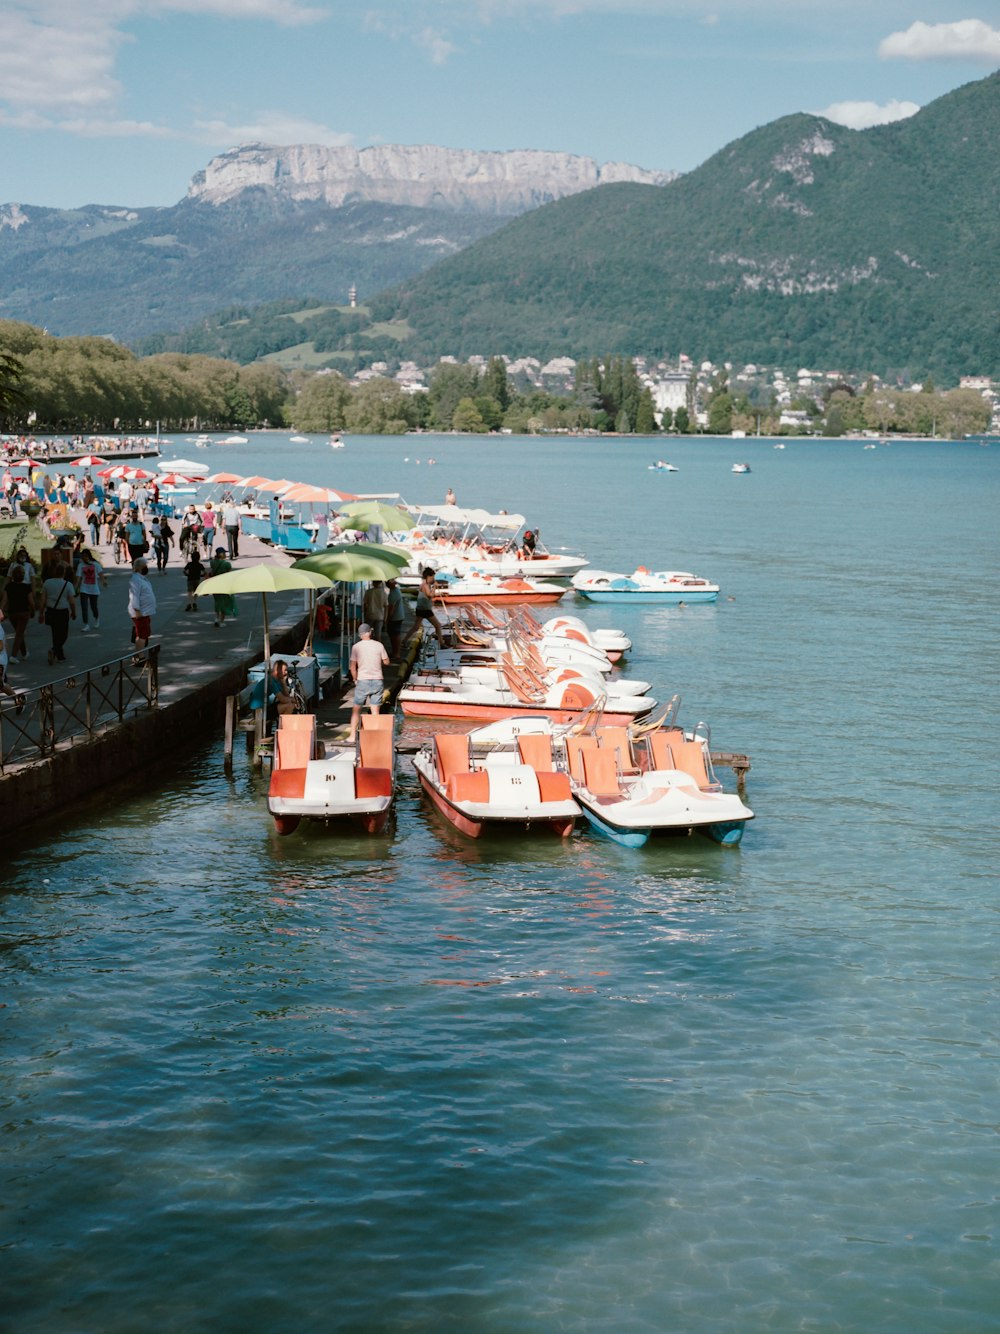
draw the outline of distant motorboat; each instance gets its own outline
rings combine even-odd
[[[751,473],[751,468],[749,464],[744,462],[745,463],[733,463],[731,471],[734,473]]]
[[[222,445],[239,445],[249,443],[248,438],[240,435],[231,435],[217,442]]]
[[[343,440],[339,435],[331,435],[329,442],[330,447],[333,449],[344,449],[345,447]]]
[[[649,470],[668,472],[677,472],[678,470],[675,466],[668,462],[662,460],[658,460],[653,464],[649,466]]]
[[[784,443],[778,443],[774,444],[773,448],[777,450],[784,450],[786,447]]]
[[[301,435],[293,435],[289,437],[289,442],[297,444],[310,443],[310,441],[308,437]]]

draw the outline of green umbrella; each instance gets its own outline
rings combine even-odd
[[[329,576],[306,569],[261,563],[209,577],[198,586],[197,595],[253,593],[262,594],[264,629],[264,649],[265,661],[270,662],[270,647],[266,597],[268,593],[330,587],[333,581]]]
[[[367,580],[384,580],[395,577],[410,561],[406,554],[375,544],[362,542],[358,543],[335,545],[302,558],[295,563],[293,569],[318,572],[327,576],[330,580],[344,582],[361,582]]]
[[[342,506],[338,513],[343,518],[339,526],[361,529],[378,526],[389,532],[408,530],[416,527],[416,521],[411,514],[404,510],[378,501],[359,500],[350,502]]]

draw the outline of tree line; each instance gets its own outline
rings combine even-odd
[[[443,360],[431,372],[427,389],[409,393],[395,380],[376,374],[355,385],[335,370],[289,372],[269,362],[244,365],[217,357],[169,352],[141,357],[107,338],[53,336],[30,325],[0,320],[0,420],[8,432],[145,433],[158,423],[165,431],[289,427],[300,431],[397,434],[412,430],[531,433],[588,431],[651,435],[661,430],[685,434],[698,427],[698,407],[704,402],[709,433],[726,434],[735,429],[768,435],[789,433],[772,393],[731,386],[726,371],[718,371],[704,387],[692,373],[684,406],[656,415],[652,392],[641,381],[629,356],[587,357],[577,362],[571,380],[562,393],[551,393],[509,373],[505,359],[496,356],[481,365]],[[804,418],[798,433],[838,435],[867,430],[959,437],[988,428],[990,407],[977,391],[960,389],[940,394],[929,380],[917,393],[869,385],[859,394],[846,383],[829,387],[818,401],[805,394],[791,403]]]

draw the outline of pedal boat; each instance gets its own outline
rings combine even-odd
[[[636,739],[623,727],[597,726],[593,732],[564,738],[566,757],[575,797],[594,831],[628,848],[643,847],[652,835],[700,833],[725,846],[737,846],[753,813],[737,795],[724,792],[712,769],[707,729],[702,725],[691,735],[676,727],[662,727]]]
[[[518,576],[503,578],[487,573],[472,570],[465,577],[438,582],[434,598],[448,606],[487,602],[495,606],[555,604],[570,590],[564,586]]]
[[[577,723],[583,715],[603,705],[603,715],[607,722],[624,725],[646,716],[655,706],[656,701],[649,695],[618,693],[601,678],[576,676],[552,684],[540,683],[509,658],[501,662],[500,675],[503,683],[490,684],[428,672],[413,676],[399,693],[398,700],[405,716],[450,718],[495,721],[529,710],[546,716],[556,723]]]
[[[283,714],[274,735],[274,756],[267,804],[279,835],[293,834],[303,818],[326,821],[343,821],[360,827],[367,833],[381,833],[390,817],[395,791],[394,715],[363,715],[356,743],[325,746],[317,740],[315,715],[307,714]]]
[[[570,836],[579,813],[568,775],[555,769],[551,738],[543,734],[525,735],[513,749],[487,750],[477,756],[470,734],[439,734],[414,757],[414,765],[424,792],[444,817],[462,833],[477,839],[488,829],[543,828],[562,837]]]
[[[716,602],[720,590],[718,586],[689,572],[671,571],[651,572],[644,567],[639,567],[629,576],[600,570],[588,569],[573,578],[573,588],[588,600],[596,602],[631,604],[687,604]]]

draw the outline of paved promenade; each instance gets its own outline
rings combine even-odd
[[[165,572],[157,572],[152,551],[149,556],[149,577],[158,600],[151,644],[160,644],[159,673],[161,704],[168,703],[175,689],[191,688],[225,671],[249,652],[263,652],[263,621],[261,595],[244,594],[237,597],[238,618],[228,618],[222,628],[214,628],[213,598],[206,595],[195,600],[199,610],[186,613],[187,592],[181,555],[173,549]],[[100,596],[100,628],[84,631],[79,599],[65,648],[66,662],[49,666],[47,656],[51,641],[49,628],[34,619],[27,629],[28,660],[11,662],[7,674],[13,688],[31,690],[123,656],[131,650],[131,621],[128,614],[129,564],[115,565],[111,549],[102,543],[93,549],[104,567],[107,583]],[[268,596],[268,616],[273,636],[306,614],[302,592]],[[264,561],[291,564],[290,558],[255,539],[242,537],[234,569]]]

